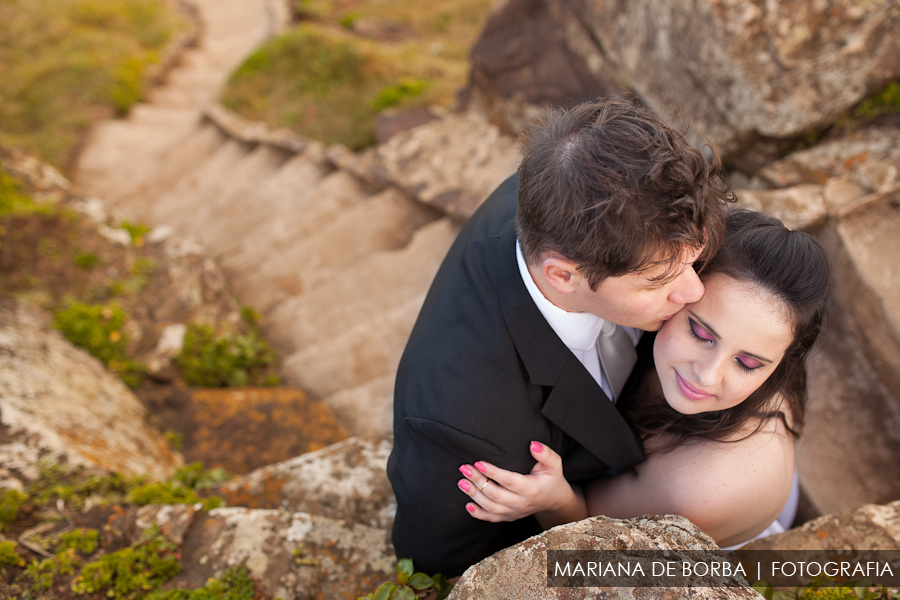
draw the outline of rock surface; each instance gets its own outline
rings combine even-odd
[[[149,474],[156,478],[169,477],[183,462],[181,456],[171,450],[162,435],[147,422],[147,411],[119,378],[112,374],[96,359],[72,345],[50,327],[48,317],[32,307],[18,301],[2,300],[0,304],[0,426],[3,432],[0,453],[3,468],[29,480],[36,478],[38,457],[48,453],[74,464],[93,466],[130,475]]]
[[[181,450],[187,462],[201,461],[206,469],[221,468],[232,474],[244,474],[259,468],[324,448],[348,437],[348,432],[322,400],[312,400],[299,390],[287,388],[222,388],[188,389],[172,386],[159,386],[138,390],[139,398],[151,409],[162,430],[176,432],[181,435]]]
[[[300,511],[389,530],[392,525],[396,504],[386,473],[386,464],[392,445],[389,440],[351,438],[318,451],[305,454],[284,462],[264,467],[244,476],[232,479],[212,489],[212,493],[221,496],[228,505],[252,508],[281,508],[291,511]]]
[[[468,598],[502,598],[511,600],[539,598],[550,599],[569,599],[590,597],[615,599],[650,598],[760,598],[758,593],[746,587],[714,587],[730,585],[747,585],[741,576],[709,578],[708,587],[686,588],[639,587],[547,587],[547,550],[612,550],[624,560],[630,551],[669,550],[673,560],[704,561],[719,549],[712,539],[683,517],[670,515],[625,520],[596,517],[556,527],[491,556],[471,567],[463,574],[450,595],[450,600],[460,600]]]
[[[623,88],[636,93],[642,101],[665,113],[668,105],[688,112],[695,139],[710,138],[752,173],[803,134],[824,129],[861,101],[900,75],[900,7],[888,0],[861,3],[851,0],[842,0],[824,5],[813,3],[760,3],[746,0],[724,3],[710,0],[660,3],[653,0],[598,2],[590,0],[545,0],[541,2],[502,2],[491,21],[503,30],[486,30],[492,39],[506,42],[480,45],[493,50],[492,56],[478,55],[479,64],[512,63],[515,69],[497,70],[497,81],[485,86],[482,78],[472,77],[488,100],[488,112],[503,112],[502,103],[490,104],[493,97],[529,99],[545,84],[555,90],[560,70],[548,74],[545,64],[556,51],[557,44],[547,44],[547,52],[515,53],[516,45],[524,43],[515,32],[533,30],[533,13],[550,14],[556,36],[570,55],[577,57],[573,71],[589,73],[593,83],[572,88],[594,95],[622,93]],[[508,57],[521,57],[521,64]],[[552,99],[536,95],[543,102]]]

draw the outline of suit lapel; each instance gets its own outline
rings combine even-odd
[[[614,405],[584,367],[562,342],[544,318],[530,296],[521,277],[515,255],[515,233],[512,223],[500,236],[497,246],[497,267],[500,301],[507,327],[532,384],[553,388],[542,409],[543,415],[607,465],[617,470],[623,470],[645,460],[641,445]]]

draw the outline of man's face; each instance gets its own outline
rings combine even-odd
[[[669,272],[669,277],[660,282],[660,278],[669,270],[663,265],[645,271],[605,279],[595,290],[591,290],[586,278],[580,278],[574,298],[582,311],[589,312],[619,325],[650,331],[658,330],[663,324],[687,304],[698,301],[703,295],[704,287],[692,265],[702,251],[692,249],[685,253],[673,273]]]

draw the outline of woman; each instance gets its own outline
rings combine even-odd
[[[506,471],[484,462],[461,466],[460,488],[473,499],[465,506],[475,518],[492,522],[515,520],[534,513],[545,528],[599,514],[618,518],[671,513],[685,515],[724,547],[745,542],[765,531],[781,512],[791,492],[794,469],[793,443],[801,431],[805,401],[805,360],[820,331],[830,287],[830,274],[824,250],[812,236],[786,229],[779,221],[751,211],[738,211],[729,216],[725,244],[701,273],[707,290],[701,300],[686,307],[663,325],[654,342],[655,371],[648,374],[639,393],[623,412],[644,441],[648,459],[632,471],[594,481],[583,488],[569,485],[563,477],[560,456],[536,440],[530,447],[537,464],[528,476]]]

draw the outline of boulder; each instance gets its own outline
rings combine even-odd
[[[900,10],[894,1],[880,0],[864,3],[841,0],[822,7],[814,3],[761,3],[744,0],[724,3],[711,0],[660,2],[652,0],[597,2],[590,0],[537,0],[533,3],[500,2],[491,22],[503,29],[489,28],[477,58],[480,64],[502,64],[506,56],[521,56],[514,73],[529,75],[517,78],[506,76],[509,70],[496,69],[497,77],[487,86],[479,75],[471,81],[488,101],[487,113],[503,112],[503,102],[493,102],[493,98],[522,98],[545,84],[555,90],[561,70],[548,75],[543,67],[559,44],[540,45],[549,34],[525,41],[516,38],[519,31],[534,31],[533,14],[549,14],[556,34],[568,54],[577,58],[570,72],[587,72],[594,83],[572,88],[602,94],[621,94],[624,88],[633,92],[645,103],[666,114],[670,105],[688,113],[695,140],[714,139],[735,163],[751,174],[805,135],[825,129],[866,98],[900,75]],[[514,54],[515,44],[534,46],[539,51]],[[552,98],[535,96],[538,102],[553,103]],[[495,56],[484,56],[487,48],[494,48]],[[489,43],[498,39],[506,40],[505,44]],[[482,68],[481,75],[492,71]]]
[[[624,520],[596,517],[556,527],[491,556],[466,570],[455,586],[449,598],[455,600],[470,598],[502,598],[510,600],[539,598],[548,599],[569,599],[591,597],[628,600],[635,598],[760,598],[747,584],[743,577],[710,577],[703,582],[707,587],[678,588],[649,587],[653,579],[650,573],[637,587],[548,587],[548,550],[612,550],[614,557],[625,561],[637,551],[659,551],[661,555],[677,561],[708,561],[711,556],[722,556],[713,540],[683,516],[666,515]]]
[[[396,503],[386,473],[387,461],[392,445],[388,439],[366,439],[354,437],[317,451],[304,454],[283,462],[264,467],[246,475],[232,479],[213,488],[211,493],[221,496],[228,505],[252,508],[282,508],[286,510],[307,512],[321,516],[388,530],[392,526]]]
[[[900,550],[900,500],[884,505],[867,504],[851,512],[825,515],[786,532],[754,541],[742,548],[748,550],[838,550],[846,548],[872,550]]]
[[[461,220],[467,220],[484,199],[504,180],[516,171],[520,156],[515,140],[505,135],[476,111],[453,114],[398,134],[376,149],[375,158],[380,178],[388,181],[414,198]]]
[[[159,479],[171,476],[183,462],[182,457],[171,449],[159,431],[147,423],[147,411],[120,379],[108,371],[97,359],[66,341],[59,332],[51,329],[48,316],[20,301],[2,300],[0,304],[0,431],[0,464],[25,480],[37,477],[37,459],[44,454],[50,454],[74,464],[94,466],[128,475],[148,474]]]

